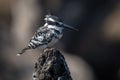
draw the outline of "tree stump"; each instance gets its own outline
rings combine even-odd
[[[47,49],[46,51],[42,53],[35,64],[35,72],[33,74],[33,80],[72,80],[72,78],[70,74],[70,72],[64,57],[61,53],[60,51],[53,49]]]

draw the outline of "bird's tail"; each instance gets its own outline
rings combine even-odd
[[[25,51],[31,49],[30,47],[25,47],[21,52],[17,54],[17,56],[21,56]]]

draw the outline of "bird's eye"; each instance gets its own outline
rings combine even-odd
[[[59,25],[59,23],[57,22],[54,23],[57,25]]]
[[[51,21],[47,21],[47,23],[51,25],[55,25],[56,23]]]

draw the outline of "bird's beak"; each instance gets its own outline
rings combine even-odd
[[[79,30],[73,27],[66,24],[62,23],[62,26],[65,28],[77,31],[79,31]]]

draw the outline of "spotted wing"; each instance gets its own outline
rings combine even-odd
[[[46,27],[42,27],[37,30],[37,33],[36,36],[38,33],[38,37],[41,37],[39,36],[43,37],[44,35],[44,39],[40,40],[44,43],[47,43],[51,41],[55,34],[54,35],[54,30],[51,29]]]
[[[37,31],[30,41],[29,46],[33,48],[35,48],[41,45],[45,45],[49,43],[52,39],[54,36],[54,35],[53,31],[47,28],[42,28],[44,27],[41,28],[38,30]]]

